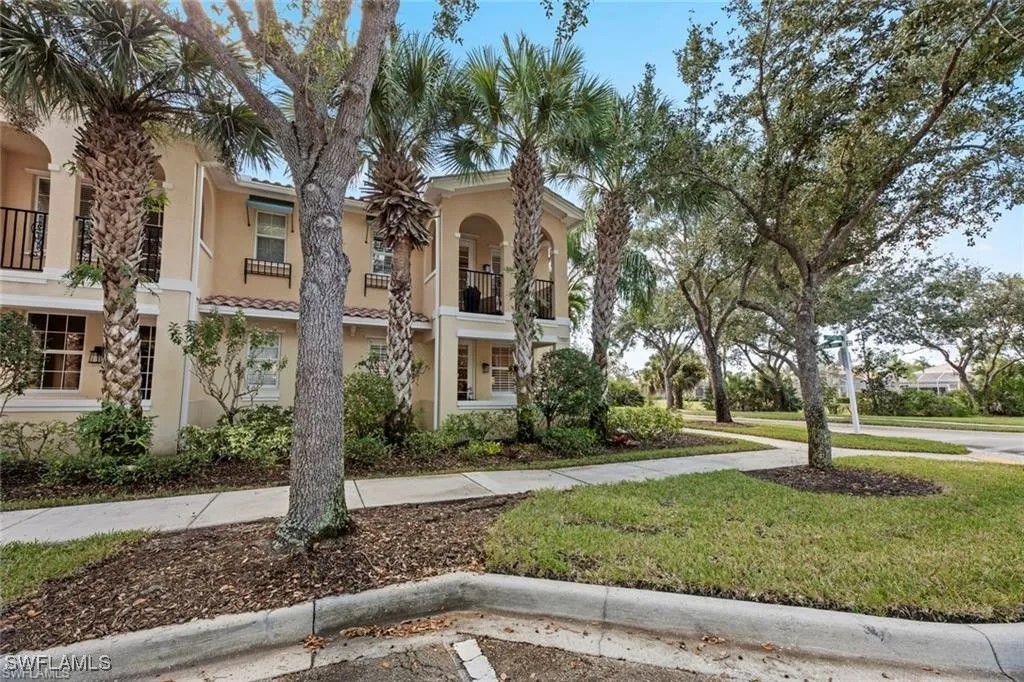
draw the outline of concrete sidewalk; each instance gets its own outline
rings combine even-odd
[[[346,481],[346,499],[351,509],[410,503],[434,502],[524,492],[546,488],[564,489],[579,485],[641,480],[729,469],[747,470],[797,465],[807,462],[803,444],[756,437],[743,437],[776,449],[549,469],[473,472],[454,474],[356,480]],[[15,541],[64,541],[104,532],[143,529],[165,531],[220,525],[284,516],[288,502],[288,486],[278,487],[5,512],[0,513],[0,544]],[[994,460],[984,456],[925,455],[918,453],[881,453],[835,448],[835,457],[877,454],[957,460]]]

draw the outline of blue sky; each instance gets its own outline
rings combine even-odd
[[[628,92],[641,77],[646,63],[653,63],[657,70],[657,84],[670,98],[681,99],[685,90],[676,76],[674,51],[682,45],[690,20],[704,24],[715,22],[717,33],[724,34],[732,24],[724,11],[725,2],[669,0],[659,2],[591,0],[588,24],[577,32],[574,41],[585,51],[589,70],[608,80],[622,92]],[[479,7],[473,18],[461,27],[462,44],[450,45],[456,57],[476,47],[498,44],[503,33],[515,34],[523,32],[536,42],[549,43],[554,39],[559,1],[555,17],[547,19],[539,0],[478,0]],[[1018,206],[994,222],[988,235],[970,246],[961,234],[950,234],[936,241],[930,250],[935,255],[952,254],[998,271],[1024,273],[1024,206]],[[430,32],[437,5],[433,0],[402,0],[397,20],[406,31]],[[282,171],[273,174],[276,180],[286,180]]]

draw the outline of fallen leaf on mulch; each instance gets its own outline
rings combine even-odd
[[[159,535],[129,546],[70,575],[43,583],[36,593],[4,605],[0,611],[0,652],[47,648],[83,640],[220,615],[282,607],[335,594],[352,593],[483,565],[482,544],[485,530],[495,518],[526,496],[519,495],[442,503],[394,506],[352,511],[352,530],[337,540],[326,542],[307,554],[281,554],[271,548],[276,522],[268,521],[190,530]]]

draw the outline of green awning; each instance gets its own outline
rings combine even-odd
[[[263,211],[287,215],[291,215],[294,210],[294,204],[293,202],[251,195],[246,203],[247,207]]]

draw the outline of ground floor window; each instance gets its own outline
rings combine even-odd
[[[369,339],[368,346],[368,353],[366,363],[367,369],[383,376],[387,374],[387,357],[388,357],[386,340],[381,339]]]
[[[140,325],[139,331],[140,335],[141,390],[141,396],[143,400],[151,400],[152,394],[156,338],[156,327],[151,325]]]
[[[470,349],[468,344],[459,344],[457,356],[457,400],[473,400],[473,393],[470,374]]]
[[[250,389],[257,388],[262,391],[276,391],[279,387],[278,367],[281,355],[281,335],[277,333],[267,334],[264,344],[254,345],[250,348],[250,357],[253,361],[247,369],[247,384]]]
[[[515,392],[515,379],[513,370],[512,347],[501,345],[493,345],[491,353],[492,394],[510,394]]]
[[[43,359],[36,388],[48,390],[78,390],[80,382],[83,358],[86,318],[82,316],[56,315],[41,313],[31,313],[28,320],[36,332]]]

